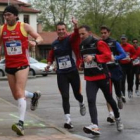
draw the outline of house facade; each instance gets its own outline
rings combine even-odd
[[[24,21],[22,22],[28,23],[32,26],[35,31],[37,31],[37,14],[41,12],[40,11],[35,9],[30,6],[32,5],[16,0],[0,0],[0,24],[1,26],[4,22],[4,20],[2,14],[3,11],[8,4],[12,4],[17,5],[17,6],[19,9],[19,21]]]

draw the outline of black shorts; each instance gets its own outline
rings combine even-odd
[[[5,68],[6,73],[8,74],[15,75],[16,72],[20,70],[26,69],[26,68],[30,66],[28,65],[24,66],[23,66],[15,68]]]

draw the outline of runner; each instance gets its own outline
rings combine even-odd
[[[115,40],[111,38],[110,37],[111,31],[108,27],[104,26],[101,26],[100,30],[102,39],[107,43],[110,48],[111,51],[114,58],[114,60],[107,62],[107,65],[111,74],[111,80],[114,85],[116,96],[118,101],[118,105],[119,109],[122,109],[123,107],[122,97],[121,88],[121,82],[122,76],[123,74],[120,66],[118,62],[118,60],[120,60],[126,57],[126,53],[125,52],[122,48],[120,44]],[[109,115],[107,119],[108,122],[113,123],[115,122],[114,114],[112,109],[110,105],[107,102],[108,112],[109,110]]]
[[[140,75],[139,77],[140,73],[140,47],[138,43],[138,39],[133,39],[132,42],[134,47],[136,51],[137,58],[132,61],[132,76],[131,80],[132,78],[131,82],[132,80],[131,87],[133,91],[134,79],[134,75],[135,77],[135,92],[138,97],[140,95],[139,88],[139,79]]]
[[[137,57],[136,55],[136,51],[132,45],[128,43],[127,42],[127,37],[124,35],[122,35],[121,38],[121,45],[124,50],[125,51],[127,56],[124,59],[120,60],[120,62],[123,72],[123,77],[121,83],[121,90],[123,94],[122,99],[124,103],[126,102],[125,95],[125,83],[127,77],[128,92],[128,97],[131,98],[133,94],[133,92],[131,84],[132,78],[131,80],[132,74],[132,60],[133,60]]]
[[[29,70],[29,60],[28,45],[30,44],[31,47],[34,47],[42,42],[42,39],[40,35],[34,31],[30,25],[22,22],[18,22],[18,10],[14,5],[10,5],[5,8],[3,12],[3,16],[6,22],[0,29],[0,41],[3,44],[5,53],[5,60],[6,62],[5,66],[5,70],[7,73],[8,80],[11,91],[14,98],[18,103],[19,115],[19,119],[18,123],[12,125],[12,130],[16,132],[18,136],[19,135],[24,135],[24,123],[26,108],[26,97],[28,97],[32,98],[31,101],[31,110],[35,110],[37,106],[38,100],[41,97],[40,92],[35,92],[34,94],[27,91],[25,91],[26,84]],[[35,40],[33,41],[28,41],[28,34],[32,36]]]
[[[77,19],[76,21],[73,17],[72,20],[72,21],[74,25],[74,33],[73,33],[70,35],[68,35],[65,23],[61,22],[59,22],[56,26],[56,30],[58,35],[58,39],[57,39],[53,42],[51,52],[50,50],[49,56],[47,60],[48,61],[48,65],[46,68],[47,71],[52,63],[53,63],[54,59],[56,60],[57,70],[56,69],[57,77],[57,81],[58,87],[60,91],[62,98],[62,104],[66,120],[66,121],[64,124],[64,128],[70,129],[73,128],[72,121],[71,123],[70,111],[69,92],[69,84],[71,84],[75,98],[79,101],[80,111],[80,112],[83,117],[86,113],[86,110],[85,105],[83,99],[83,97],[81,93],[80,80],[79,74],[74,61],[72,54],[72,50],[73,48],[77,58],[79,58],[79,52],[78,50],[79,46],[77,45],[79,42],[79,37],[77,25]]]
[[[99,41],[94,38],[91,34],[90,26],[84,25],[80,27],[79,26],[79,31],[80,37],[82,41],[80,45],[81,54],[83,59],[83,63],[81,63],[80,67],[84,67],[84,75],[86,82],[86,90],[89,108],[89,111],[91,119],[91,125],[87,126],[86,125],[83,129],[85,133],[96,135],[100,135],[100,131],[98,125],[96,102],[96,96],[99,89],[101,89],[107,101],[111,106],[114,112],[118,132],[123,130],[123,124],[121,123],[120,114],[115,101],[112,97],[111,92],[112,92],[110,88],[110,81],[109,74],[106,63],[110,61],[112,59],[113,61],[114,59],[113,57],[111,58],[111,52],[108,46],[104,41],[100,40]]]

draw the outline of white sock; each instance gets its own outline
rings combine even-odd
[[[108,113],[110,114],[108,115],[112,115],[110,116],[114,117],[114,113],[112,111]]]
[[[20,98],[16,101],[18,101],[18,105],[19,115],[19,120],[23,121],[24,122],[26,110],[26,99],[24,98]]]
[[[84,105],[84,100],[81,104],[79,101],[79,105]]]
[[[71,121],[70,114],[65,114],[66,122],[66,123],[70,123]]]
[[[34,93],[30,92],[25,90],[25,97],[28,98],[33,98]]]

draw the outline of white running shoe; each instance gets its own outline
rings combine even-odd
[[[124,125],[122,123],[120,118],[117,118],[116,121],[117,130],[120,131],[122,131],[124,129]]]
[[[73,126],[71,122],[68,123],[67,121],[64,125],[64,128],[68,129],[72,129],[73,127]]]
[[[137,96],[140,96],[140,93],[137,89],[135,92]]]
[[[86,112],[86,109],[85,104],[79,104],[80,108],[80,114],[83,116],[85,116]]]
[[[128,98],[132,98],[133,96],[133,92],[132,91],[128,91]]]
[[[112,114],[109,114],[108,118],[107,116],[107,122],[114,123],[115,123],[115,119],[113,115]]]
[[[83,129],[84,132],[88,134],[99,135],[101,134],[97,125],[93,124],[92,124],[88,126],[85,126]]]

